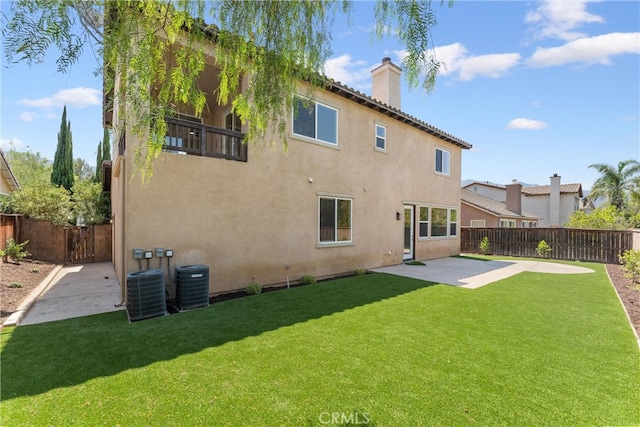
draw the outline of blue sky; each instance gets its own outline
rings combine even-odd
[[[588,165],[601,162],[614,164],[626,159],[640,160],[640,3],[636,1],[557,1],[455,1],[452,8],[435,1],[438,23],[432,34],[438,59],[444,62],[435,91],[428,95],[419,89],[410,89],[403,83],[402,110],[472,144],[474,148],[463,153],[462,178],[506,184],[513,179],[532,184],[548,184],[551,175],[558,172],[564,183],[580,183],[588,190],[599,175]],[[88,48],[80,63],[66,74],[57,74],[53,61],[28,67],[22,64],[6,68],[4,57],[1,79],[1,144],[6,149],[10,140],[18,150],[30,149],[53,160],[63,105],[67,106],[73,134],[74,155],[94,164],[97,145],[102,137],[101,78],[93,75],[98,61]],[[403,56],[402,46],[391,36],[378,41],[372,36],[374,3],[355,2],[351,26],[339,17],[333,29],[333,55],[326,65],[327,75],[369,95],[371,90],[370,70],[378,65],[386,55],[399,65]],[[7,2],[0,2],[3,11],[9,8]]]

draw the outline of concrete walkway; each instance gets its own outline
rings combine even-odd
[[[4,326],[35,324],[120,310],[125,310],[124,306],[116,307],[121,301],[121,291],[112,262],[64,266],[54,271],[5,322]],[[484,261],[452,257],[424,261],[425,265],[409,265],[403,264],[373,269],[372,271],[393,274],[422,280],[474,289],[511,276],[524,271],[530,271],[559,274],[593,273],[591,269],[570,265],[548,262],[503,260],[493,261]]]
[[[372,269],[372,271],[398,275],[438,283],[446,284],[473,289],[504,279],[524,271],[529,271],[558,274],[575,274],[594,273],[592,269],[572,265],[550,262],[507,260],[484,261],[457,257],[449,257],[423,261],[425,265],[410,265],[404,264]]]
[[[20,314],[14,313],[5,323],[5,327],[11,324],[28,325],[90,315],[125,309],[114,305],[121,303],[121,289],[112,263],[106,262],[63,266],[41,292],[32,294],[25,303],[29,307]],[[10,323],[15,314],[17,318]]]

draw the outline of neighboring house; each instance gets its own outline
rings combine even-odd
[[[532,186],[520,186],[521,209],[539,218],[537,227],[559,227],[566,223],[572,214],[583,206],[581,200],[583,196],[582,186],[578,183],[570,184],[561,184],[561,177],[555,173],[550,179],[550,185]],[[500,202],[506,202],[507,197],[507,186],[486,182],[476,182],[467,183],[463,188]]]
[[[536,227],[539,220],[535,215],[523,211],[516,206],[512,206],[508,203],[497,201],[479,194],[470,190],[463,188],[461,194],[461,226],[468,227],[509,227],[507,228],[522,227],[527,228]]]
[[[230,112],[230,105],[217,105],[215,96],[209,95],[202,119],[184,114],[170,120],[165,149],[154,164],[153,176],[146,186],[135,177],[134,152],[141,142],[119,125],[127,120],[116,111],[110,112],[116,131],[111,179],[114,237],[114,265],[122,285],[128,274],[148,265],[133,257],[136,248],[152,251],[155,258],[148,261],[151,268],[167,268],[167,259],[157,259],[155,248],[172,249],[171,266],[201,264],[210,266],[210,294],[246,288],[249,283],[267,285],[299,280],[301,276],[329,277],[368,268],[402,263],[404,259],[426,259],[460,254],[459,223],[462,151],[472,145],[400,111],[401,70],[387,58],[372,73],[372,98],[331,80],[324,90],[318,90],[310,106],[301,105],[297,116],[287,125],[288,150],[269,147],[259,141],[241,145],[245,125]],[[210,95],[217,84],[217,71],[210,57],[202,77],[202,88]],[[300,85],[299,95],[306,93],[306,86]]]
[[[0,151],[0,195],[8,195],[15,191],[19,190],[20,186],[7,161],[5,154],[1,148]]]
[[[0,195],[6,196],[20,189],[20,186],[8,163],[8,162],[2,149],[0,149]],[[11,238],[16,238],[16,215],[10,214],[9,215],[0,213],[0,250],[5,249],[7,240]],[[3,202],[0,198],[0,204]]]

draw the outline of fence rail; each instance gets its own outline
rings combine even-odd
[[[542,239],[552,248],[549,258],[564,260],[575,260],[606,263],[619,263],[619,256],[627,250],[633,248],[633,232],[628,230],[603,230],[560,228],[487,228],[461,227],[461,251],[469,253],[480,253],[480,241],[485,237],[489,238],[490,254],[523,257],[539,257],[535,249]]]

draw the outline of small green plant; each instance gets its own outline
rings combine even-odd
[[[250,295],[260,294],[262,292],[262,288],[259,284],[255,283],[251,283],[253,284],[249,284],[246,289],[246,293]]]
[[[30,253],[24,250],[24,248],[29,241],[28,240],[20,244],[16,243],[14,239],[11,238],[6,241],[6,246],[4,251],[2,251],[2,256],[3,262],[7,262],[7,259],[10,259],[18,265],[22,259],[31,255]]]
[[[637,281],[640,276],[640,251],[629,249],[622,254],[619,258],[627,277],[632,279],[633,283],[637,283]]]
[[[28,272],[31,273],[39,273],[40,271],[41,270],[37,267],[32,267],[28,269]]]
[[[547,244],[545,240],[541,240],[535,249],[538,256],[545,258],[547,258],[552,250],[552,247]]]
[[[12,282],[7,286],[10,288],[22,288],[23,286],[23,284],[19,282]]]
[[[364,269],[355,269],[353,273],[356,276],[362,276],[366,274],[366,270]]]
[[[487,236],[484,236],[479,245],[480,252],[483,254],[488,254],[490,250],[490,245],[489,240]]]
[[[308,285],[316,283],[316,280],[314,276],[310,275],[305,275],[301,277],[301,283],[305,285]]]

